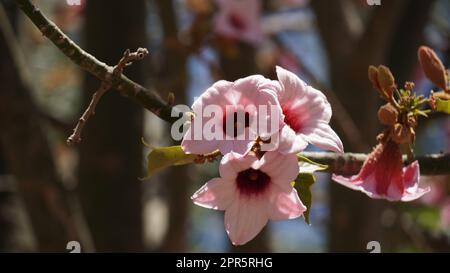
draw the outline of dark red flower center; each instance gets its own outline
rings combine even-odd
[[[245,30],[246,26],[245,23],[242,18],[238,15],[234,13],[230,13],[228,16],[228,21],[233,28],[239,31],[241,31]]]
[[[302,120],[300,116],[290,109],[292,107],[288,106],[283,106],[282,109],[284,116],[285,114],[284,122],[292,129],[297,133],[301,131],[303,127]]]
[[[247,111],[242,115],[243,114],[239,115],[238,112],[234,112],[232,116],[230,118],[226,115],[224,115],[223,120],[223,130],[225,134],[236,137],[244,132],[244,129],[249,127],[250,125],[250,115]]]
[[[250,167],[249,169],[239,172],[236,180],[238,189],[240,193],[245,195],[250,196],[258,195],[262,193],[267,189],[269,185],[271,180],[269,176],[265,173],[260,170],[256,170]]]

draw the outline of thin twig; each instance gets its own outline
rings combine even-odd
[[[81,134],[84,127],[86,123],[93,114],[94,116],[96,107],[101,97],[109,90],[110,86],[110,84],[106,82],[102,82],[101,85],[98,90],[94,93],[88,106],[80,118],[76,126],[73,131],[73,133],[69,136],[67,140],[67,144],[72,145],[80,142],[81,140]]]
[[[98,90],[94,93],[90,102],[88,106],[79,120],[71,135],[68,138],[66,143],[70,145],[78,143],[81,141],[81,134],[84,127],[87,122],[91,116],[95,115],[96,106],[104,94],[112,87],[114,79],[120,78],[123,72],[124,68],[132,64],[133,61],[140,60],[144,58],[148,54],[148,50],[144,48],[139,48],[134,52],[132,52],[128,49],[125,51],[122,57],[114,68],[112,73],[112,77],[109,77],[108,80],[102,81],[102,82]]]
[[[108,81],[114,68],[100,61],[90,54],[85,51],[80,47],[65,34],[51,21],[29,0],[15,0],[19,7],[39,30],[46,37],[64,54],[72,61],[83,69],[102,81]],[[153,113],[160,118],[170,123],[174,122],[179,118],[176,116],[172,117],[172,106],[168,105],[155,91],[145,88],[139,84],[129,79],[121,73],[120,77],[112,82],[112,88],[117,90],[124,96],[138,103]]]

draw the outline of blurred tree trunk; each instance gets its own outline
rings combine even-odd
[[[395,76],[398,83],[401,84],[407,81],[411,81],[413,76],[414,68],[416,68],[418,63],[417,52],[418,47],[424,43],[424,27],[429,20],[431,10],[435,1],[409,0],[401,16],[403,18],[397,27],[396,34],[392,42],[390,50],[388,54],[389,66]]]
[[[163,46],[162,51],[163,61],[160,72],[158,70],[158,79],[155,83],[157,89],[167,94],[170,92],[174,93],[176,101],[175,104],[181,103],[186,105],[187,101],[186,93],[187,85],[186,63],[187,59],[186,52],[183,52],[177,37],[178,35],[178,29],[173,1],[161,0],[157,0],[156,2],[163,31]],[[164,176],[163,188],[166,193],[169,210],[168,229],[161,244],[160,251],[167,252],[182,252],[186,251],[186,241],[188,209],[191,203],[189,197],[191,193],[189,191],[190,179],[187,166],[181,166],[173,169]],[[173,146],[180,143],[173,142]]]
[[[233,81],[253,74],[257,74],[257,70],[255,60],[255,48],[244,43],[237,43],[230,46],[237,46],[236,50],[230,50],[237,54],[227,54],[229,51],[220,52],[220,63],[224,76],[225,80]],[[270,236],[267,225],[253,240],[246,244],[238,247],[232,246],[231,250],[234,252],[269,252],[270,250],[268,241]]]
[[[11,189],[10,184],[7,178],[7,172],[4,159],[3,158],[3,152],[0,144],[0,253],[10,252],[16,247],[14,244],[14,239],[17,232],[16,220],[15,217],[10,217],[17,212],[17,206],[14,206],[14,201],[17,197],[17,194]],[[2,48],[1,44],[0,48]]]
[[[43,128],[43,123],[39,116],[39,112],[34,103],[26,81],[22,76],[23,70],[16,51],[18,48],[13,31],[0,5],[1,12],[0,21],[0,79],[2,86],[0,93],[0,141],[9,172],[15,175],[18,192],[23,199],[26,209],[31,221],[33,231],[38,243],[39,250],[46,252],[65,252],[67,242],[73,240],[80,240],[67,200],[65,191],[55,169],[54,161],[50,147]]]
[[[120,96],[116,90],[110,90],[102,99],[98,105],[96,113],[87,124],[83,134],[83,140],[80,144],[79,183],[80,198],[93,239],[96,250],[101,252],[106,251],[143,251],[141,183],[138,178],[142,176],[142,145],[140,139],[143,134],[143,110]],[[145,31],[146,19],[145,0],[128,1],[117,1],[97,0],[86,2],[85,43],[87,51],[111,65],[116,64],[126,49],[135,49],[146,45]],[[84,86],[84,102],[83,107],[87,105],[93,93],[100,85],[99,81],[87,74]],[[137,82],[143,82],[143,69],[142,62],[136,62],[130,67],[125,69],[125,74]]]
[[[9,218],[7,213],[11,206],[11,200],[13,197],[13,195],[9,189],[7,188],[5,176],[7,173],[6,166],[2,150],[0,144],[0,252],[7,252],[10,248],[11,243],[11,239],[14,233],[14,222]],[[17,9],[13,9],[7,6],[0,1],[0,9],[6,8],[3,11],[8,15],[10,23],[15,25],[16,19]],[[6,23],[7,21],[1,22]],[[5,46],[0,46],[1,48]],[[15,26],[12,27],[15,29]]]

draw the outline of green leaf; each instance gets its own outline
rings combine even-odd
[[[436,98],[436,110],[440,112],[444,112],[445,113],[450,114],[450,100],[445,100],[438,98]]]
[[[309,219],[309,215],[312,203],[312,197],[311,186],[315,183],[316,179],[313,173],[305,172],[307,173],[299,173],[295,181],[294,186],[295,187],[300,198],[302,202],[307,208],[303,215],[306,223],[310,225]]]
[[[170,146],[168,147],[154,148],[147,156],[148,161],[147,172],[147,178],[152,176],[158,171],[167,167],[181,165],[189,164],[194,162],[198,155],[190,154],[185,154],[181,147],[182,146]]]
[[[315,178],[314,173],[316,171],[322,171],[327,169],[328,165],[321,164],[313,161],[306,157],[300,154],[296,154],[298,159],[300,168],[300,172],[295,181],[291,185],[296,188],[299,197],[303,203],[307,208],[304,214],[305,223],[310,224],[309,219],[309,215],[311,207],[312,202],[312,198],[311,187],[315,182]]]

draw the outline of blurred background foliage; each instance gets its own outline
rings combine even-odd
[[[2,18],[0,46],[0,230],[0,252],[45,251],[65,251],[66,242],[73,239],[81,241],[83,251],[244,252],[317,252],[366,251],[367,241],[380,241],[382,252],[450,252],[450,176],[421,177],[424,182],[432,185],[432,192],[414,203],[394,203],[370,198],[332,183],[328,174],[322,173],[313,188],[313,202],[310,227],[301,219],[271,223],[249,244],[236,248],[230,244],[223,227],[223,213],[194,206],[189,197],[202,184],[217,174],[217,163],[172,168],[144,181],[147,148],[141,142],[142,137],[153,146],[172,145],[169,126],[139,106],[123,98],[116,92],[109,92],[101,101],[94,116],[84,130],[83,141],[76,147],[67,147],[65,140],[99,82],[70,62],[20,13],[12,0],[0,0],[8,18]],[[70,1],[58,0],[35,0],[36,4],[67,34],[89,52],[110,65],[116,63],[126,48],[148,47],[150,56],[126,70],[125,74],[139,83],[155,89],[164,97],[173,91],[176,103],[189,104],[217,79],[231,80],[257,73],[275,79],[275,64],[289,69],[326,94],[333,108],[332,124],[342,138],[346,151],[369,152],[379,129],[376,120],[376,111],[381,102],[367,79],[367,66],[384,64],[389,66],[400,84],[407,80],[415,82],[417,92],[426,95],[433,87],[420,70],[416,55],[417,46],[425,44],[435,49],[448,68],[450,57],[450,1],[382,0],[380,6],[369,6],[365,0],[215,0],[135,0],[131,1],[91,0]],[[421,123],[418,132],[416,154],[436,153],[450,149],[450,118],[437,115]]]

